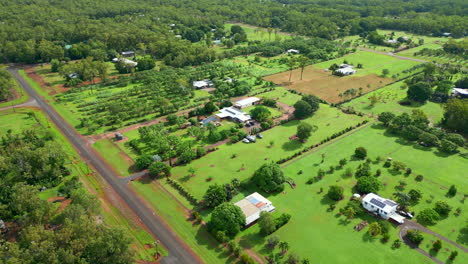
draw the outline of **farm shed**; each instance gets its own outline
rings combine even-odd
[[[457,88],[453,88],[452,92],[452,96],[459,96],[463,98],[468,98],[468,89]]]
[[[288,49],[286,53],[291,54],[289,53],[299,54],[300,53],[299,50],[295,49],[289,49],[289,51]]]
[[[404,218],[396,212],[397,208],[398,208],[398,204],[392,200],[387,199],[379,196],[373,193],[368,193],[362,200],[362,204],[364,208],[370,212],[375,214],[385,219],[392,219],[399,223],[402,223]]]
[[[120,54],[124,57],[133,57],[135,56],[135,52],[133,51],[125,51]]]
[[[195,89],[205,89],[203,88],[213,87],[213,82],[209,80],[201,80],[199,81],[194,81],[192,84]]]
[[[338,72],[339,72],[343,74],[344,75],[351,75],[356,73],[357,72],[351,65],[343,64],[339,66],[341,67],[335,71]]]
[[[234,107],[241,109],[244,108],[254,105],[258,104],[260,101],[260,99],[256,97],[249,97],[235,102]]]
[[[246,221],[245,225],[247,226],[258,220],[262,211],[267,212],[271,212],[275,210],[275,207],[271,204],[273,203],[261,195],[256,192],[235,203],[236,206],[240,207],[242,211],[246,217]]]

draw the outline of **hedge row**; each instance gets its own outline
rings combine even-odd
[[[172,186],[177,190],[178,190],[180,194],[184,196],[192,205],[198,205],[198,200],[191,194],[177,181],[170,178],[166,178],[168,183]]]
[[[363,125],[369,122],[368,120],[364,120],[363,122],[359,123],[355,126],[352,126],[345,129],[339,132],[335,133],[323,140],[319,143],[303,148],[301,151],[297,152],[290,156],[279,160],[275,163],[280,164],[282,164],[299,156],[306,152],[334,139],[346,133]]]

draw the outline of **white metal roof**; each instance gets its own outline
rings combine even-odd
[[[255,221],[259,219],[261,211],[270,212],[276,209],[275,208],[270,201],[258,193],[256,192],[235,203],[236,206],[239,206],[246,217],[246,225],[248,225]]]
[[[245,106],[249,106],[256,102],[260,101],[260,99],[256,97],[247,97],[249,98],[242,99],[238,101],[235,102],[235,105],[238,106],[242,107]]]
[[[228,107],[220,110],[220,113],[216,114],[219,118],[224,118],[228,117],[239,120],[239,121],[243,122],[247,121],[251,119],[251,116],[240,110],[234,107]]]
[[[452,92],[455,92],[459,94],[468,95],[468,89],[458,88],[453,88]]]

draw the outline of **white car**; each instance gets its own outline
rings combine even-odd
[[[250,143],[250,141],[246,138],[245,138],[241,141],[245,143]]]

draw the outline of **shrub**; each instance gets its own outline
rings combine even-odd
[[[441,152],[450,153],[456,153],[458,150],[458,148],[456,144],[444,139],[444,140],[441,141],[439,149]]]
[[[452,251],[449,257],[449,259],[453,261],[458,255],[458,252],[456,251]]]
[[[425,209],[420,212],[417,217],[418,222],[428,225],[432,225],[436,223],[440,216],[439,215],[434,209],[428,208],[429,209]]]
[[[333,185],[332,187],[331,185],[327,194],[327,196],[331,199],[335,201],[339,201],[339,200],[343,199],[343,187],[337,186],[338,185]]]
[[[455,196],[457,192],[457,187],[456,189],[455,185],[451,185],[447,193],[448,196],[451,197]]]
[[[353,155],[357,158],[361,159],[365,159],[367,155],[367,150],[363,147],[359,147],[355,149],[355,154]]]
[[[273,250],[280,241],[279,237],[275,235],[272,236],[267,239],[267,246],[271,248],[271,250],[272,248]]]
[[[419,182],[423,180],[424,178],[424,176],[422,175],[417,175],[415,178],[415,180]]]
[[[240,262],[243,264],[255,264],[254,258],[253,260],[248,254],[244,253],[242,253],[240,257]]]
[[[392,248],[397,249],[395,248],[400,248],[401,244],[401,241],[398,239],[397,239],[393,242],[392,247]]]
[[[291,215],[286,213],[282,213],[279,217],[275,219],[276,229],[278,229],[288,223],[291,218]]]
[[[419,230],[408,230],[406,236],[406,238],[412,242],[413,243],[417,245],[419,245],[423,240],[424,239],[423,236]]]
[[[436,240],[433,244],[432,249],[433,250],[437,252],[442,248],[442,242],[440,240]]]
[[[448,216],[448,215],[452,209],[452,207],[445,202],[443,201],[440,201],[436,202],[434,210],[441,216]]]

